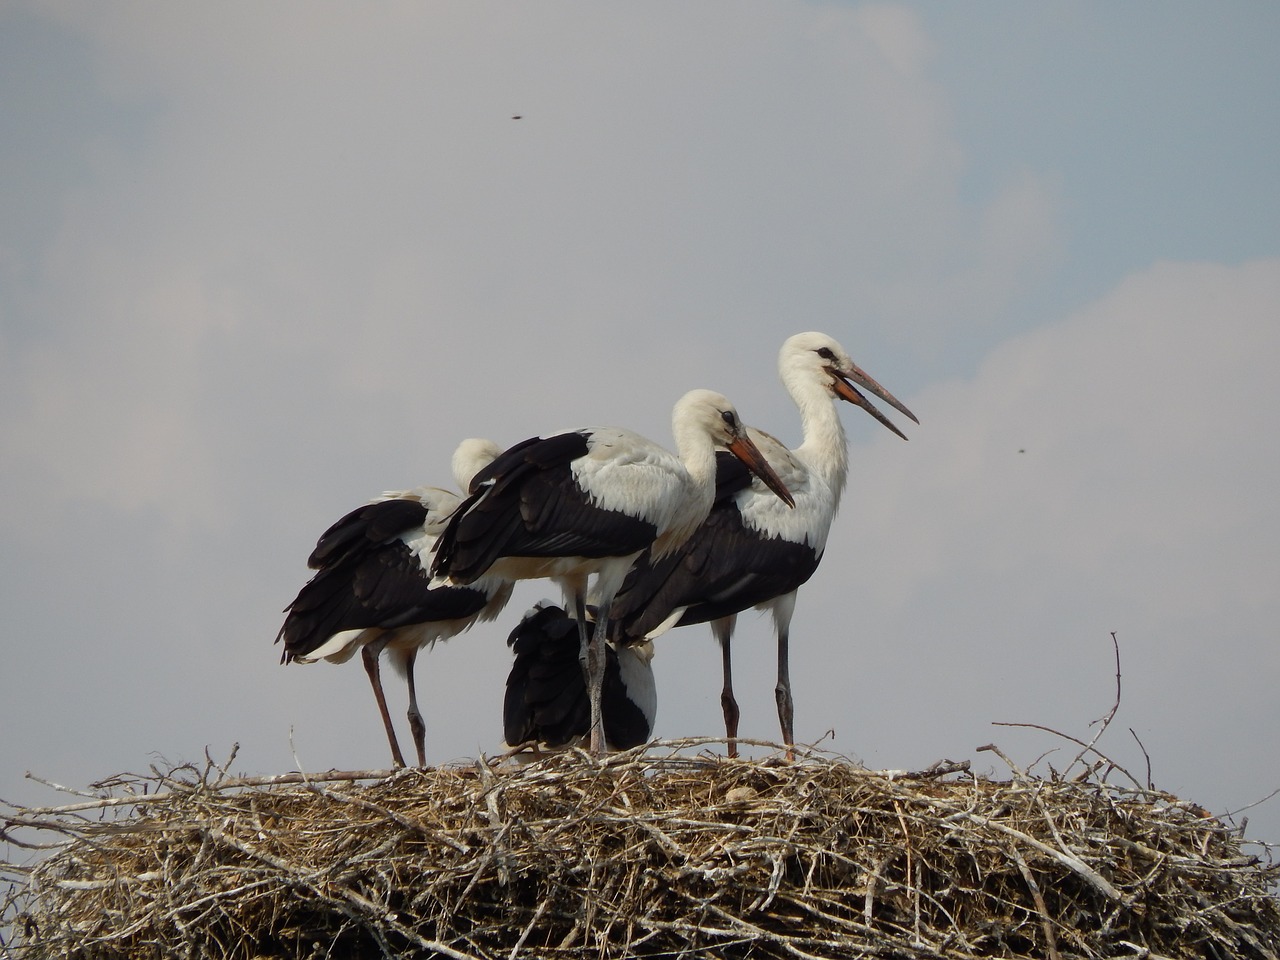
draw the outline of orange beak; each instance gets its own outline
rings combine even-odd
[[[833,368],[827,368],[835,379],[835,393],[842,399],[861,407],[882,424],[904,440],[908,438],[853,385],[858,384],[902,413],[914,422],[919,423],[917,417],[902,403],[862,369],[854,365],[852,373],[848,374]]]
[[[756,446],[744,432],[728,444],[728,450],[745,465],[781,499],[790,507],[795,507],[795,500],[788,489]]]

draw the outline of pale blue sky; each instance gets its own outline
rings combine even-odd
[[[1063,237],[1063,257],[1007,322],[1037,322],[1039,309],[1068,309],[1100,296],[1128,273],[1161,259],[1237,262],[1278,249],[1280,190],[1268,189],[1280,151],[1280,72],[1268,53],[1280,32],[1280,8],[1265,4],[1172,2],[1027,4],[981,3],[981,17],[965,4],[915,4],[935,45],[931,76],[942,86],[967,159],[960,186],[962,197],[976,201],[1025,170],[1047,179],[1057,197],[1056,219]]]
[[[1274,741],[1280,724],[1280,525],[1276,358],[1280,351],[1280,8],[1262,4],[809,4],[762,2],[696,4],[175,4],[0,4],[0,464],[0,728],[0,798],[42,800],[24,770],[70,784],[240,745],[243,770],[383,766],[386,746],[359,666],[281,667],[272,641],[316,537],[340,514],[384,489],[448,481],[448,454],[467,435],[511,443],[534,433],[593,423],[624,424],[667,443],[670,404],[692,386],[724,391],[748,420],[796,444],[798,418],[775,378],[775,352],[788,334],[827,331],[921,417],[906,445],[850,409],[851,483],[821,570],[799,596],[792,651],[797,733],[882,768],[917,768],[945,756],[1001,772],[977,746],[994,740],[1026,764],[1060,743],[992,721],[1042,723],[1081,737],[1112,703],[1111,630],[1124,654],[1125,702],[1102,747],[1141,771],[1131,726],[1149,749],[1155,783],[1223,813],[1280,788]],[[522,586],[506,616],[420,658],[431,759],[444,762],[496,747],[508,627],[549,585]],[[691,627],[658,645],[660,736],[718,733],[718,662],[708,630]],[[771,629],[745,616],[737,643],[744,736],[774,737]],[[1250,835],[1280,841],[1280,800],[1251,811]]]

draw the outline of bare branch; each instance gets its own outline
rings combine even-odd
[[[53,850],[31,864],[0,864],[0,930],[14,930],[21,943],[3,946],[17,960],[177,954],[184,943],[201,942],[229,960],[249,960],[267,932],[278,955],[372,953],[462,958],[672,956],[787,958],[853,956],[964,960],[1007,953],[1013,936],[1034,956],[1112,956],[1120,942],[1156,956],[1253,956],[1266,960],[1280,922],[1274,863],[1245,851],[1237,832],[1171,796],[1097,780],[1030,777],[993,744],[986,748],[1010,764],[1012,779],[986,779],[948,760],[915,774],[873,771],[809,746],[788,762],[783,745],[756,743],[762,760],[727,759],[706,749],[722,740],[664,741],[604,759],[572,751],[530,763],[494,760],[437,768],[231,778],[228,764],[211,762],[109,779],[110,794],[36,812],[8,805],[0,819],[9,836],[44,842]]]

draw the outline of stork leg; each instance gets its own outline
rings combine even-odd
[[[602,690],[605,662],[604,646],[607,629],[607,605],[601,604],[598,608],[594,633],[587,651],[587,679],[591,718],[590,735],[590,752],[598,756],[606,752],[602,712]]]
[[[720,699],[725,723],[728,757],[736,758],[738,754],[737,741],[740,712],[733,689],[732,676],[731,640],[736,620],[736,615],[712,621],[712,632],[721,647],[722,663],[723,685]]]
[[[573,594],[573,604],[578,626],[580,646],[579,660],[583,670],[584,681],[586,685],[590,702],[591,681],[591,653],[592,647],[591,634],[588,628],[585,595],[579,590]]]
[[[795,591],[790,594],[780,598],[774,603],[773,612],[777,631],[778,645],[778,675],[775,693],[783,741],[787,748],[787,759],[794,760],[794,735],[793,731],[794,709],[789,674],[789,626],[795,603]]]
[[[426,767],[425,750],[425,722],[420,712],[417,701],[414,669],[417,652],[417,648],[413,647],[404,656],[404,670],[408,687],[409,701],[407,716],[418,758],[419,767]]]
[[[601,756],[606,750],[603,728],[601,697],[605,662],[604,639],[607,632],[607,614],[610,598],[597,598],[597,618],[594,629],[589,633],[587,626],[586,597],[586,578],[576,582],[561,582],[565,593],[572,595],[572,600],[579,627],[580,659],[584,665],[584,673],[588,694],[591,722],[589,740],[590,753]]]
[[[787,759],[794,759],[794,739],[793,728],[794,708],[789,676],[788,655],[789,640],[787,631],[780,631],[778,637],[778,677],[775,693],[783,741],[787,748]]]
[[[364,645],[362,649],[362,659],[371,683],[388,738],[392,753],[394,766],[402,767],[406,766],[397,740],[388,709],[380,678],[379,660],[383,645],[377,642]]]
[[[575,592],[572,597],[574,611],[578,624],[580,644],[580,660],[585,663],[590,646],[589,635],[587,627],[587,617],[585,597],[581,592]]]

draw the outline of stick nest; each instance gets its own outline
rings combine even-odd
[[[796,760],[728,760],[694,752],[705,742],[660,743],[602,760],[571,752],[526,765],[485,763],[398,772],[236,779],[216,764],[116,778],[91,799],[58,807],[0,809],[10,844],[38,847],[31,838],[52,838],[52,852],[32,866],[0,864],[11,879],[1,910],[0,956],[88,958],[385,956],[390,957],[1030,957],[1277,958],[1280,924],[1276,865],[1265,846],[1251,854],[1234,829],[1168,794],[1089,779],[1035,778],[1019,772],[1005,782],[975,776],[962,764],[899,776],[869,771],[844,759],[808,752]]]

